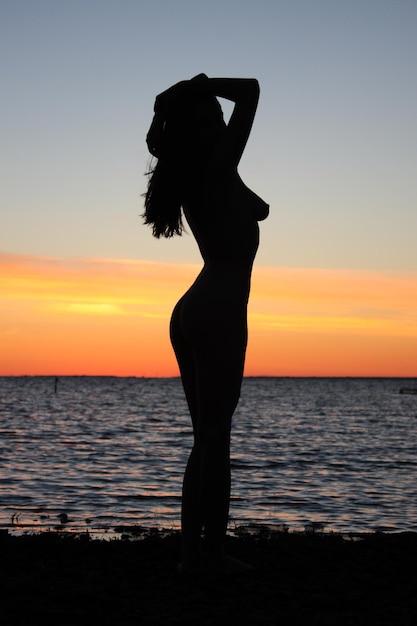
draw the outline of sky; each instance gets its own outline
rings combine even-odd
[[[249,313],[249,340],[246,375],[330,376],[417,376],[416,127],[417,3],[413,0],[213,0],[209,2],[197,0],[2,0],[0,4],[0,63],[2,94],[0,133],[0,375],[41,374],[98,374],[168,376],[179,374],[168,338],[169,313],[202,267],[197,245],[189,234],[170,240],[155,240],[140,219],[149,158],[144,139],[151,120],[155,95],[174,83],[203,72],[210,76],[257,77],[262,92],[253,130],[240,165],[242,180],[270,204],[270,218],[261,224],[261,243],[255,264]],[[232,105],[223,102],[227,117]]]

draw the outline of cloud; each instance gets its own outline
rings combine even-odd
[[[260,268],[254,270],[252,298],[250,307],[254,324],[271,326],[297,330],[301,329],[318,330],[325,332],[370,332],[376,334],[407,334],[417,337],[417,272],[398,272],[355,270],[284,268]]]
[[[199,273],[201,266],[123,259],[69,259],[0,254],[0,293],[3,364],[0,374],[54,371],[67,372],[70,364],[72,373],[109,373],[151,375],[176,375],[178,371],[169,341],[168,326],[173,306]],[[354,270],[254,267],[249,311],[250,336],[246,372],[252,374],[293,375],[416,375],[417,360],[417,272],[375,272]]]
[[[0,254],[0,279],[3,300],[16,301],[23,300],[32,302],[57,312],[70,312],[74,314],[135,315],[168,314],[169,307],[187,281],[199,271],[197,267],[155,263],[147,261],[108,259],[73,259],[51,258]]]

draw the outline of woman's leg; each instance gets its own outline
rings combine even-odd
[[[224,353],[223,358],[219,359],[219,351],[211,348],[197,349],[195,354],[196,370],[196,381],[198,404],[198,422],[196,436],[201,457],[200,482],[200,502],[208,555],[215,561],[222,560],[228,520],[230,496],[230,440],[232,417],[239,399],[243,370],[243,358],[237,355],[242,354],[241,345],[236,345],[232,353]],[[225,343],[230,343],[229,339]]]
[[[181,520],[182,538],[182,568],[187,569],[194,569],[198,567],[200,558],[200,541],[203,523],[200,505],[200,480],[201,456],[199,448],[195,441],[195,435],[198,418],[197,400],[193,354],[186,341],[181,330],[180,318],[183,299],[176,305],[171,318],[170,333],[172,343],[179,367],[183,386],[193,425],[194,435],[194,445],[190,454],[183,479]]]
[[[243,374],[247,337],[246,316],[242,314],[231,319],[233,324],[224,324],[224,316],[217,311],[195,310],[191,299],[186,296],[178,304],[174,310],[171,321],[171,340],[175,351],[194,428],[194,446],[188,462],[183,485],[182,516],[183,566],[193,568],[199,562],[199,544],[202,527],[204,526],[208,554],[215,565],[224,561],[224,544],[227,527],[230,497],[230,437],[232,417],[238,402]],[[220,323],[215,322],[216,316]]]

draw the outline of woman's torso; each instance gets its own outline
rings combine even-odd
[[[204,267],[193,287],[201,292],[199,297],[208,296],[224,300],[246,302],[249,294],[251,270],[259,243],[259,232],[258,221],[266,219],[270,207],[258,196],[244,185],[237,171],[226,174],[215,175],[207,174],[193,188],[184,204],[185,216],[198,245],[204,261]]]

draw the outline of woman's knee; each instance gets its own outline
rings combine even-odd
[[[230,449],[231,427],[231,420],[224,420],[220,422],[214,419],[210,420],[208,423],[201,420],[199,415],[199,421],[196,436],[196,441],[199,448],[202,452],[209,450],[226,451]]]

